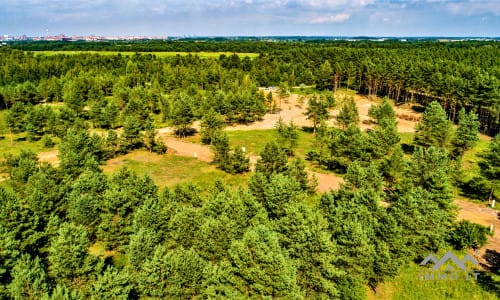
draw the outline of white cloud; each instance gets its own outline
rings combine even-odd
[[[297,3],[302,6],[313,8],[333,8],[354,6],[355,7],[361,7],[366,6],[375,2],[374,0],[350,0],[352,1],[346,0],[298,0]]]
[[[343,22],[349,19],[350,15],[346,13],[337,13],[339,14],[328,15],[318,16],[305,20],[308,23],[315,24],[336,23]]]
[[[450,12],[457,15],[463,15],[470,16],[484,14],[492,13],[497,16],[500,15],[500,3],[497,1],[490,1],[470,1],[456,2],[448,3],[447,7]]]

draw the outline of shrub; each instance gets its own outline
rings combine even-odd
[[[470,222],[466,220],[461,220],[455,227],[450,234],[449,238],[449,242],[457,249],[474,248],[478,248],[486,244],[487,240],[487,236],[489,233],[489,229],[481,225]]]

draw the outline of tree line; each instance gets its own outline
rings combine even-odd
[[[390,41],[384,42],[310,41],[280,42],[250,41],[207,41],[199,42],[189,41],[157,41],[126,43],[84,43],[76,44],[60,42],[52,43],[42,43],[14,44],[14,47],[33,50],[45,45],[51,49],[61,49],[65,47],[87,50],[93,49],[105,50],[126,48],[133,51],[211,51],[256,52],[260,54],[256,59],[241,58],[236,55],[223,55],[216,61],[226,69],[242,71],[249,75],[257,86],[277,86],[284,83],[289,86],[314,85],[319,89],[334,90],[340,88],[349,88],[368,95],[387,96],[399,102],[416,102],[427,104],[437,100],[447,112],[449,118],[454,121],[458,121],[458,113],[462,107],[479,115],[482,131],[495,135],[499,130],[499,48],[496,42],[479,42],[475,41],[446,43],[432,42],[404,42]],[[4,70],[0,77],[0,85],[30,81],[37,85],[42,78],[59,77],[77,64],[70,58],[36,58],[18,51],[13,60],[4,60]],[[100,58],[102,69],[110,64],[119,69],[126,67],[126,59],[119,57]],[[200,79],[209,84],[218,79],[214,72],[207,74],[202,71]],[[84,62],[77,58],[84,65],[92,62],[92,58],[85,56]],[[150,72],[150,68],[139,68],[139,73]],[[192,79],[182,78],[188,84]],[[172,60],[183,61],[178,56]],[[31,87],[27,86],[25,91],[29,93]],[[214,70],[209,67],[202,70]],[[41,61],[52,61],[47,64]]]

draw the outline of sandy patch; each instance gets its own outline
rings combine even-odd
[[[59,162],[58,156],[58,150],[51,150],[53,151],[42,152],[38,153],[38,157],[40,161],[45,162],[47,162],[53,165],[53,166],[57,166]]]
[[[212,162],[214,158],[214,155],[209,146],[197,144],[184,141],[182,139],[170,137],[165,135],[160,135],[167,147],[167,152],[176,155],[188,157],[195,157],[196,154],[197,159],[203,161],[208,162]]]
[[[340,184],[344,183],[344,180],[340,177],[334,174],[327,174],[310,171],[308,171],[309,175],[312,176],[314,175],[317,178],[318,182],[317,191],[321,193],[329,192],[331,190],[335,190],[339,189],[340,185]]]
[[[274,128],[277,121],[281,118],[287,123],[293,121],[298,127],[312,127],[312,123],[304,114],[308,104],[308,98],[305,99],[303,105],[298,102],[300,96],[296,94],[292,94],[287,99],[281,102],[281,110],[275,114],[265,114],[262,120],[249,124],[239,124],[226,127],[226,130],[261,130]],[[417,113],[411,109],[409,105],[402,105],[393,107],[397,116],[398,128],[398,132],[415,132],[414,127],[421,118],[421,114]],[[372,105],[380,104],[381,100],[379,99],[372,100],[360,95],[353,95],[357,105],[360,117],[360,127],[365,130],[374,126],[366,123],[371,119],[367,114]],[[334,116],[338,115],[339,110],[333,108],[330,112],[331,118],[326,122],[330,126],[334,126],[335,122]],[[337,103],[341,103],[346,96],[343,92],[336,92]]]

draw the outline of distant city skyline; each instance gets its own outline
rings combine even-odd
[[[14,36],[25,35],[29,37],[55,36],[61,33],[70,36],[153,36],[157,37],[176,36],[282,36],[292,35],[313,36],[425,36],[496,37],[500,36],[500,3],[496,0],[316,0],[215,0],[211,1],[179,0],[167,1],[147,0],[0,0],[0,34]]]

